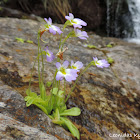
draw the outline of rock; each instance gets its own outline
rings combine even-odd
[[[113,38],[104,38],[91,33],[90,32],[88,41],[84,41],[77,38],[70,38],[65,44],[69,49],[64,54],[64,60],[82,61],[84,63],[84,67],[96,56],[100,59],[106,59],[110,57],[114,59],[114,63],[108,68],[101,69],[94,67],[90,67],[88,71],[82,76],[67,104],[69,108],[76,106],[80,107],[82,112],[80,116],[76,117],[69,117],[76,125],[80,131],[81,137],[82,140],[99,139],[109,140],[116,139],[109,136],[109,134],[120,134],[124,133],[133,135],[133,137],[128,137],[128,139],[133,139],[135,140],[134,133],[138,134],[140,130],[139,110],[140,102],[140,76],[139,72],[140,62],[139,60],[140,46],[117,39]],[[0,62],[1,60],[0,69],[0,76],[1,80],[0,87],[0,110],[1,114],[10,117],[31,127],[38,129],[44,133],[47,131],[50,135],[54,135],[54,131],[57,138],[70,139],[74,139],[70,134],[62,128],[51,123],[51,120],[40,110],[34,106],[26,107],[23,97],[25,97],[25,91],[28,87],[28,83],[30,78],[30,74],[33,64],[33,62],[37,54],[37,32],[39,27],[44,24],[37,21],[29,20],[23,20],[11,18],[0,18]],[[41,43],[43,50],[47,45],[55,55],[58,51],[59,35],[52,36],[52,34],[45,32],[42,39],[48,42],[45,44]],[[52,80],[55,69],[55,63],[51,64],[45,63],[45,80]],[[32,80],[32,90],[38,93],[38,88],[37,65],[35,65],[35,69]],[[83,46],[85,44],[92,44],[98,47],[91,49]],[[25,43],[17,42],[16,37],[25,39]],[[110,42],[114,42],[115,45],[111,48],[105,47]],[[32,40],[34,44],[26,43],[28,39]],[[73,28],[68,28],[64,34],[68,33]],[[70,89],[70,85],[67,85],[67,93]],[[61,28],[62,28],[62,25],[56,25]],[[126,136],[120,139],[127,139]],[[9,130],[7,130],[7,134],[9,134]]]
[[[18,10],[4,7],[0,6],[0,17],[11,17],[16,18],[27,19],[38,20],[38,21],[42,20],[42,18],[36,15],[32,14],[28,14]]]
[[[30,14],[32,14],[43,17],[47,17],[51,16],[54,20],[53,21],[64,23],[65,21],[65,16],[69,14],[67,13],[72,13],[76,16],[74,17],[78,17],[84,20],[88,23],[87,29],[93,29],[94,31],[101,32],[105,34],[106,34],[106,28],[105,30],[106,22],[106,1],[104,0],[97,0],[99,1],[94,0],[90,0],[86,1],[87,0],[69,1],[65,0],[65,1],[58,0],[58,1],[53,0],[50,2],[44,1],[46,2],[35,1],[34,2],[29,0],[24,1],[18,0],[13,0],[12,2],[10,1],[6,2],[8,3],[3,4],[2,10],[0,10],[0,15],[6,17],[28,18],[33,19],[38,19],[38,17],[29,15]]]
[[[8,139],[12,140],[16,139],[29,140],[33,139],[37,140],[39,139],[50,140],[54,139],[52,140],[58,140],[57,138],[51,135],[44,133],[38,129],[36,128],[30,127],[12,118],[7,116],[0,113],[0,138],[1,140]]]
[[[121,94],[125,96],[127,96],[127,92],[125,88],[121,88],[121,92],[122,90]]]
[[[94,32],[96,29],[96,31],[100,30],[101,27],[106,25],[106,5],[105,1],[101,0],[95,1],[97,0],[87,0],[89,1],[83,0],[82,0],[75,2],[77,1],[72,2],[72,10],[74,14],[75,15],[80,18],[87,22],[88,24],[87,28],[90,29],[94,29]],[[105,30],[103,29],[102,29],[103,31]]]
[[[1,81],[0,84],[0,104],[1,102],[0,111],[0,121],[2,122],[0,126],[0,132],[4,131],[5,132],[5,136],[0,135],[3,138],[8,138],[7,135],[12,135],[13,138],[17,138],[30,139],[32,138],[37,140],[38,139],[58,139],[55,137],[60,137],[64,139],[70,140],[73,138],[70,138],[69,134],[62,128],[58,126],[53,125],[51,122],[51,121],[48,116],[43,113],[43,112],[36,108],[32,107],[28,109],[26,108],[24,99],[19,93],[8,86],[4,85]],[[17,131],[20,133],[19,135],[14,132],[16,134],[12,134],[11,130],[16,131]],[[45,134],[48,133],[52,135]],[[5,126],[2,125],[6,124],[5,125]]]
[[[56,0],[46,1],[41,1],[23,0],[25,1],[19,0],[14,0],[5,2],[4,1],[0,2],[0,3],[3,7],[0,8],[0,16],[5,17],[11,17],[24,18],[22,19],[28,18],[38,20],[42,20],[37,16],[46,17],[52,17],[54,22],[60,23],[64,23],[65,21],[65,16],[69,14],[69,13],[73,13],[75,16],[80,18],[86,21],[88,25],[86,29],[95,31],[95,32],[100,34],[103,35],[111,36],[121,38],[128,38],[133,36],[134,31],[133,27],[133,23],[130,11],[128,2],[125,0],[118,1],[118,0],[88,0],[79,0],[75,1],[69,0],[61,1],[63,0],[54,1]]]

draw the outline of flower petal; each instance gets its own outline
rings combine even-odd
[[[49,16],[48,21],[50,25],[52,24],[52,20]]]
[[[86,39],[87,41],[88,34],[87,36],[87,32],[79,30],[80,29],[75,29],[75,36],[80,38],[81,39]]]
[[[71,69],[69,70],[68,68],[67,70],[71,71],[70,72],[70,73],[73,77],[77,77],[78,76],[77,71],[76,69]]]
[[[59,81],[60,80],[61,81],[62,80],[64,76],[63,75],[59,70],[56,75],[56,80]]]
[[[72,13],[69,13],[69,16],[65,16],[66,19],[68,20],[72,20],[74,17]]]
[[[56,33],[56,32],[53,28],[49,27],[50,34],[51,32],[54,36]]]
[[[47,18],[44,18],[44,19],[48,24],[48,22]]]
[[[71,60],[71,66],[75,65],[74,64],[73,60]]]
[[[67,81],[70,82],[73,80],[77,80],[76,79],[78,75],[77,76],[77,71],[73,69],[66,69],[66,75],[64,76]]]
[[[78,37],[83,40],[87,40],[87,38],[85,37]]]
[[[79,61],[77,61],[74,65],[79,69],[81,69],[83,67],[83,63]]]
[[[71,66],[71,68],[77,71],[78,73],[83,66],[83,63],[79,61],[78,60],[75,64],[72,60],[71,63],[72,61]]]
[[[69,13],[69,16],[65,16],[66,19],[70,21],[71,24],[68,25],[73,25],[74,28],[82,28],[82,26],[87,26],[87,23],[84,21],[78,18],[74,18],[74,15],[71,13]]]
[[[46,58],[48,62],[54,61],[53,60],[55,57],[52,52],[48,49],[48,47],[47,45],[45,50],[46,52]]]
[[[56,30],[59,34],[63,33],[60,29],[59,27],[55,26]]]
[[[69,16],[72,20],[74,17],[75,16],[71,13],[69,13]]]
[[[58,61],[56,64],[57,69],[60,69],[61,65]]]
[[[53,61],[53,60],[55,57],[52,53],[49,57],[47,54],[46,58],[47,56],[47,61],[49,62]]]
[[[76,80],[76,77],[74,77],[71,75],[66,75],[65,77],[66,81],[71,82],[73,81],[71,80]]]
[[[98,61],[98,58],[97,57],[93,57],[94,62],[95,61]]]
[[[71,76],[76,78],[78,76],[77,71],[76,69],[66,69],[66,73],[67,75],[71,75]]]
[[[67,68],[69,64],[69,62],[68,61],[64,61],[63,66],[65,68]]]
[[[85,26],[87,26],[87,23],[84,21],[78,18],[74,18],[73,21],[80,25]]]
[[[77,24],[73,24],[74,28],[82,28],[82,26]]]
[[[102,60],[101,61],[103,66],[105,67],[109,67],[111,65],[108,63],[109,62],[104,59]]]
[[[101,60],[97,60],[99,59],[97,57],[93,57],[93,59],[95,63],[94,65],[95,65],[100,68],[107,67],[111,66],[110,65],[105,59]]]

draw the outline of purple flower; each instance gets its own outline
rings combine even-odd
[[[43,19],[48,23],[44,26],[50,31],[48,32],[53,33],[51,34],[55,35],[57,31],[60,35],[62,32],[59,27],[52,25],[52,19],[49,17],[48,19],[46,18]]]
[[[80,29],[75,29],[75,33],[76,37],[80,37],[78,38],[83,39],[87,40],[88,37],[87,32],[79,30]]]
[[[95,63],[96,66],[100,68],[107,67],[111,66],[110,65],[105,59],[101,60],[97,60],[99,59],[97,57],[93,57],[93,59]]]
[[[78,73],[83,66],[83,63],[79,61],[78,60],[75,64],[72,60],[71,63],[71,68],[77,70]]]
[[[55,57],[52,52],[48,49],[48,45],[45,50],[46,52],[46,57],[48,62],[54,61],[53,60]]]
[[[70,25],[73,25],[75,29],[76,28],[82,28],[82,26],[87,26],[87,23],[82,20],[78,18],[74,18],[73,14],[71,13],[69,13],[69,16],[65,16],[66,19],[70,21]]]
[[[77,71],[73,69],[67,69],[67,68],[69,64],[69,62],[67,61],[63,61],[65,62],[61,65],[58,61],[56,64],[56,68],[57,66],[58,71],[56,75],[56,80],[59,81],[60,79],[60,81],[64,78],[67,80],[65,81],[71,82],[72,80],[76,80],[76,78],[78,75],[77,76]]]

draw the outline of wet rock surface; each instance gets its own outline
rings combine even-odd
[[[112,63],[110,68],[101,69],[94,67],[90,67],[80,80],[67,104],[69,108],[75,106],[80,107],[82,112],[80,116],[70,118],[76,125],[79,129],[81,134],[81,139],[85,140],[100,139],[111,140],[118,139],[118,137],[110,137],[109,134],[122,134],[126,133],[132,134],[140,132],[140,109],[140,75],[139,71],[140,65],[140,46],[135,44],[129,43],[113,38],[103,38],[90,32],[88,41],[82,41],[77,38],[70,38],[65,44],[69,49],[64,54],[64,59],[67,60],[82,61],[85,67],[95,56],[101,59],[109,57],[114,58],[114,63]],[[34,106],[26,108],[23,97],[25,97],[25,90],[27,89],[30,78],[30,73],[37,54],[37,32],[39,28],[43,23],[31,20],[22,20],[10,18],[0,18],[0,62],[0,80],[1,78],[0,87],[0,106],[1,119],[5,116],[10,117],[18,121],[36,129],[46,137],[47,133],[54,135],[59,139],[74,139],[70,134],[62,128],[51,123],[51,120],[41,111]],[[43,39],[48,43],[41,45],[44,49],[46,45],[56,54],[58,50],[59,39],[59,35],[54,36],[47,32],[43,35]],[[55,66],[54,62],[53,64],[45,64],[45,79],[52,80]],[[37,66],[36,64],[32,82],[32,89],[38,93],[38,87]],[[96,49],[85,48],[83,44],[91,44],[96,46]],[[17,42],[16,37],[25,39],[25,43]],[[122,137],[119,139],[136,139],[136,137]],[[115,45],[111,48],[105,46],[111,42]],[[67,91],[69,91],[71,85],[67,85]],[[27,43],[28,39],[33,41],[33,43]],[[72,29],[73,28],[68,28],[65,33]],[[7,127],[7,133],[10,131]],[[61,27],[63,25],[57,25]],[[19,130],[16,126],[15,128]]]

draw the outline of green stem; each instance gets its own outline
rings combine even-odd
[[[56,77],[57,71],[56,69],[54,76],[52,87],[52,93],[54,88],[55,87],[56,79]]]
[[[31,71],[31,75],[29,83],[29,88],[30,90],[32,76],[35,65],[36,61],[39,59],[40,53],[35,60]]]
[[[33,67],[31,71],[31,75],[29,83],[29,88],[30,90],[32,76],[35,65],[36,61],[38,58],[39,57],[37,57],[34,62]]]
[[[38,56],[40,53],[40,33],[38,31]],[[38,58],[38,69],[39,81],[39,88],[40,86],[40,66],[39,55]]]
[[[60,51],[62,37],[63,33],[61,33],[59,46],[59,49]],[[65,27],[66,28],[65,24],[64,24],[62,32],[64,32]]]
[[[42,67],[42,76],[41,78],[42,82],[45,80],[43,79],[44,77],[44,62],[43,58],[42,49],[39,41],[39,45],[41,55]],[[39,40],[40,40],[40,34],[39,36]]]
[[[39,83],[39,85],[41,97],[44,101],[46,99],[46,95],[44,83],[43,84],[44,78],[44,67],[43,56],[42,49],[40,43],[40,32],[38,32],[38,55],[40,56],[41,54],[41,61],[42,67],[41,72],[40,74],[40,70],[38,67],[39,74],[39,80],[40,78]],[[40,60],[38,57],[38,63],[39,65],[37,66],[40,67]]]
[[[60,62],[60,58],[57,57],[57,62]]]
[[[64,98],[66,94],[66,80],[64,78]]]
[[[60,79],[57,83],[58,91],[57,90],[57,95],[58,95],[60,88]]]
[[[69,37],[70,37],[69,34],[68,34],[63,41],[60,46],[62,45],[61,50],[62,52],[64,44]]]
[[[74,30],[69,33],[68,34],[65,38],[61,44],[60,42],[60,46],[62,52],[64,44],[69,37],[74,37],[75,33]],[[62,44],[62,48],[61,46]]]
[[[91,66],[93,62],[90,62],[80,74],[76,80],[72,88],[71,89],[71,90],[68,94],[67,99],[66,97],[65,103],[66,103],[74,89],[77,83],[84,72]]]

